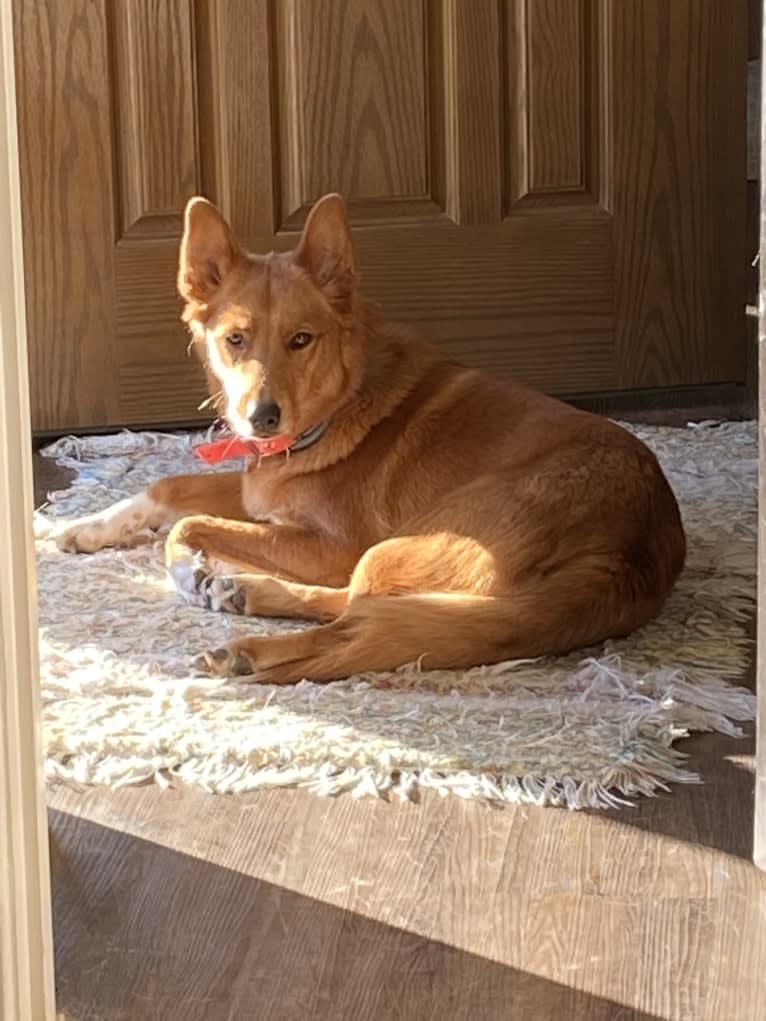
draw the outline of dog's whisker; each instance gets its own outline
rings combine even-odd
[[[211,406],[219,408],[224,399],[223,391],[220,391],[215,394],[209,396],[201,402],[197,409],[199,411]]]

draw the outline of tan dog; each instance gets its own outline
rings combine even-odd
[[[137,531],[175,522],[167,542],[167,564],[182,595],[192,603],[236,613],[313,618],[322,625],[301,632],[246,639],[204,654],[202,664],[216,674],[247,674],[262,682],[320,681],[397,666],[420,658],[427,668],[459,668],[509,659],[559,653],[629,633],[659,611],[684,563],[685,539],[676,500],[652,452],[622,428],[542,395],[447,361],[412,329],[383,323],[358,290],[351,238],[341,197],[331,195],[316,203],[294,252],[261,256],[245,254],[215,207],[200,197],[187,204],[178,286],[186,304],[185,318],[223,390],[228,422],[256,453],[245,472],[172,477],[158,482],[136,497],[70,525],[57,537],[61,548],[83,552],[130,540]]]

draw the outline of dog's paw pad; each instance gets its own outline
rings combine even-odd
[[[245,586],[235,578],[229,576],[219,577],[211,576],[204,585],[203,591],[206,605],[209,609],[241,615],[246,613],[247,601],[247,594]]]
[[[206,651],[195,659],[195,668],[215,676],[242,676],[254,674],[254,666],[248,655],[242,651],[232,650],[225,647]]]

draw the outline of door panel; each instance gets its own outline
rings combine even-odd
[[[425,62],[427,21],[423,4],[397,0],[374,4],[361,0],[322,4],[322,17],[317,17],[317,5],[293,2],[276,4],[272,53],[276,74],[278,146],[276,164],[281,224],[289,223],[294,214],[324,190],[329,179],[340,192],[383,203],[404,198],[417,202],[429,196]]]
[[[180,220],[177,212],[198,185],[196,111],[194,80],[194,40],[193,7],[189,3],[161,0],[109,0],[104,9],[110,44],[111,95],[114,120],[112,131],[115,145],[118,211],[118,240],[146,238],[178,231]]]
[[[609,208],[605,177],[612,156],[607,133],[606,104],[610,83],[611,3],[592,0],[516,0],[506,5],[507,129],[506,133],[507,187],[512,212],[531,206],[598,205]]]
[[[114,318],[114,218],[112,184],[111,108],[106,84],[110,73],[103,5],[95,3],[36,3],[23,0],[14,3],[17,94],[31,407],[34,428],[44,429],[120,421]]]
[[[325,191],[341,190],[349,201],[365,288],[391,315],[419,323],[453,356],[560,394],[735,381],[744,375],[743,278],[746,10],[688,0],[615,3],[610,0],[55,0],[15,0],[35,424],[39,428],[189,420],[206,391],[200,369],[188,360],[174,284],[181,206],[197,190],[217,201],[243,239],[257,251],[292,246],[310,204]],[[64,230],[49,231],[57,209],[65,212]]]
[[[745,237],[747,5],[743,4],[643,0],[613,5],[612,147],[614,155],[615,286],[620,389],[744,379],[744,270],[747,253]]]

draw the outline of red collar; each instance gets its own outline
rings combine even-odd
[[[325,421],[295,437],[286,434],[269,438],[244,439],[236,436],[228,437],[198,445],[194,449],[195,455],[208,464],[212,465],[233,459],[245,457],[264,458],[288,451],[295,452],[305,449],[318,441],[327,429],[329,422]]]

